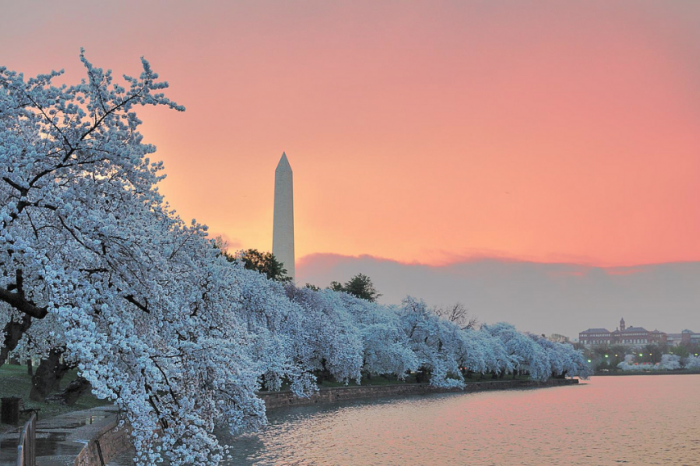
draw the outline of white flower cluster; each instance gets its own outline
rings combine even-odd
[[[700,369],[700,357],[695,356],[693,355],[689,355],[684,361],[684,368],[687,369],[692,370],[696,370]]]
[[[135,106],[161,105],[180,111],[184,109],[159,92],[167,86],[143,59],[143,71],[138,78],[124,76],[125,86],[114,83],[112,73],[93,66],[80,54],[88,77],[76,86],[53,86],[59,71],[29,79],[0,66],[0,324],[4,326],[2,358],[12,349],[38,358],[59,347],[91,384],[94,395],[111,400],[124,410],[132,428],[138,464],[154,464],[166,457],[172,465],[218,464],[226,453],[213,434],[216,425],[227,425],[233,431],[258,428],[266,422],[264,404],[257,394],[259,390],[278,390],[286,382],[298,396],[307,396],[317,390],[315,374],[322,370],[340,381],[360,380],[363,374],[394,374],[401,379],[412,370],[430,374],[430,384],[441,387],[462,387],[465,373],[529,371],[534,379],[544,380],[552,374],[587,375],[587,365],[573,347],[520,333],[507,323],[467,330],[439,318],[420,301],[408,297],[402,306],[383,306],[329,290],[315,291],[278,283],[225,259],[199,223],[185,224],[163,200],[157,189],[163,165],[148,160],[155,148],[142,142]]]
[[[662,355],[660,363],[634,363],[635,356],[631,354],[627,354],[623,362],[619,363],[617,367],[625,371],[639,371],[643,370],[650,371],[662,371],[686,369],[695,369],[700,368],[700,358],[691,355],[683,361],[679,355],[666,354]]]

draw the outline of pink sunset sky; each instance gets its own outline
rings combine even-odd
[[[274,168],[285,150],[295,172],[296,257],[301,265],[318,254],[367,255],[407,264],[446,266],[481,256],[543,262],[564,262],[610,267],[700,260],[700,59],[700,1],[435,1],[317,1],[3,2],[0,13],[0,64],[29,75],[65,68],[68,80],[82,76],[78,53],[82,46],[93,63],[119,73],[137,74],[142,54],[171,86],[168,95],[188,108],[185,114],[156,109],[141,110],[145,139],[157,146],[168,176],[160,190],[183,218],[195,218],[226,238],[232,247],[271,250]]]

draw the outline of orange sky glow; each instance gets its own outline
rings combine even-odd
[[[271,249],[274,169],[284,150],[294,170],[297,260],[314,253],[365,254],[404,262],[440,265],[485,255],[545,262],[561,261],[608,266],[700,260],[700,2],[598,1],[425,2],[390,1],[314,2],[101,2],[3,3],[0,33],[0,64],[29,75],[65,68],[69,79],[81,78],[80,46],[94,64],[122,73],[137,74],[142,54],[171,86],[168,96],[187,107],[185,114],[150,108],[140,112],[145,140],[156,145],[168,176],[160,188],[171,205],[186,219],[195,218],[227,238],[232,248]]]

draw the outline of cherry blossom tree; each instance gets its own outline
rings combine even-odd
[[[112,73],[95,67],[80,53],[88,77],[78,85],[53,86],[52,81],[61,75],[60,71],[27,79],[22,75],[0,67],[0,265],[0,297],[4,320],[3,357],[27,334],[27,349],[40,355],[55,347],[65,348],[65,358],[76,365],[98,397],[111,399],[125,410],[132,427],[139,463],[152,464],[165,454],[175,464],[217,462],[223,453],[212,433],[214,424],[221,421],[235,428],[255,427],[264,424],[264,405],[255,395],[259,378],[247,349],[250,336],[229,306],[238,294],[232,267],[212,248],[204,227],[194,222],[187,226],[171,212],[156,189],[162,166],[147,159],[155,149],[142,141],[135,106],[158,105],[184,110],[159,92],[167,86],[143,59],[143,71],[138,78],[124,77],[126,88],[114,82]]]
[[[564,376],[566,375],[571,377],[578,376],[584,379],[588,378],[591,374],[590,366],[586,362],[581,352],[574,349],[573,345],[567,343],[557,342],[553,342],[543,337],[536,335],[530,335],[533,340],[545,351],[550,364],[551,375],[556,376]]]
[[[404,379],[407,372],[418,370],[418,360],[415,354],[411,349],[407,336],[402,330],[402,325],[396,307],[384,306],[347,293],[334,293],[339,296],[343,306],[352,317],[361,334],[363,349],[363,371],[368,374],[393,374],[400,380]]]
[[[695,370],[700,369],[700,357],[697,357],[693,355],[689,355],[688,357],[684,359],[684,368],[686,369]]]
[[[625,355],[625,356],[623,361],[619,363],[617,367],[623,370],[624,371],[633,370],[637,370],[638,368],[639,367],[634,364],[634,359],[635,359],[634,355],[630,354]]]
[[[677,370],[681,369],[681,364],[680,357],[676,355],[668,354],[663,354],[660,362],[658,365],[661,370]]]
[[[362,336],[354,322],[353,316],[349,313],[343,304],[340,294],[331,290],[315,291],[309,288],[300,288],[288,287],[289,295],[293,301],[302,307],[305,318],[305,327],[307,332],[303,335],[301,343],[304,349],[304,364],[307,369],[328,373],[339,382],[360,381],[363,358]]]
[[[499,323],[492,325],[486,325],[482,326],[482,330],[501,340],[503,343],[515,369],[528,371],[531,377],[536,380],[546,380],[551,374],[549,361],[546,352],[530,338],[516,330],[512,325],[505,323]]]
[[[431,385],[443,388],[460,388],[464,386],[464,380],[460,369],[459,358],[460,353],[458,332],[462,330],[455,324],[441,319],[432,312],[423,301],[407,296],[399,312],[404,331],[408,338],[411,350],[416,354],[421,370],[426,371],[431,375],[429,381]]]

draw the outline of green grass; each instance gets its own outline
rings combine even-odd
[[[82,410],[110,404],[110,402],[105,400],[98,400],[90,392],[83,394],[73,406],[66,406],[55,403],[36,402],[29,400],[29,395],[31,388],[31,378],[28,374],[26,365],[19,366],[7,364],[3,364],[0,368],[0,397],[20,397],[23,402],[24,409],[40,409],[38,418],[42,419],[73,411]],[[60,388],[62,390],[73,380],[77,377],[77,370],[70,370],[61,381]],[[15,427],[4,424],[0,424],[0,433]]]

